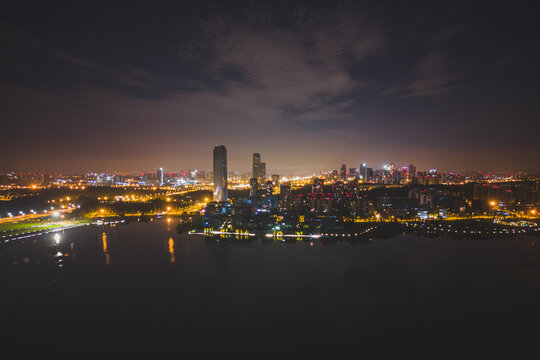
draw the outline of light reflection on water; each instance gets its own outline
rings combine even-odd
[[[174,241],[172,237],[170,237],[168,243],[169,250],[170,256],[170,262],[173,263],[175,262],[174,243]]]
[[[103,252],[105,255],[105,261],[106,265],[109,265],[110,263],[110,255],[108,249],[107,237],[106,232],[103,232],[101,236],[102,242]]]
[[[184,333],[206,340],[210,337],[226,334],[271,336],[285,331],[301,338],[314,333],[336,336],[342,334],[383,334],[395,332],[425,333],[508,334],[540,322],[540,313],[535,310],[540,302],[540,268],[536,238],[518,238],[493,241],[454,240],[446,238],[422,238],[406,235],[364,242],[338,241],[283,241],[264,238],[233,240],[175,233],[175,223],[156,221],[146,223],[138,222],[112,227],[85,227],[66,231],[57,244],[53,234],[17,243],[11,242],[0,249],[0,278],[3,284],[3,306],[19,316],[6,319],[6,326],[18,326],[21,316],[30,326],[23,329],[42,334],[50,323],[49,314],[57,314],[62,322],[55,325],[61,331],[66,343],[80,341],[69,329],[76,328],[90,338],[94,335],[78,327],[108,329],[111,337],[140,334],[152,339],[156,330],[172,343],[182,337],[171,334]],[[58,268],[58,259],[62,259],[62,267]]]

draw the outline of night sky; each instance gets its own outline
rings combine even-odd
[[[0,115],[2,120],[0,148],[0,171],[149,171],[161,166],[167,171],[194,169],[212,169],[212,148],[217,144],[227,145],[230,170],[249,171],[252,152],[260,152],[270,173],[295,173],[337,169],[343,163],[356,168],[361,161],[376,169],[391,161],[403,167],[413,162],[418,169],[512,171],[540,172],[540,61],[538,21],[533,2],[409,1],[340,2],[336,1],[201,1],[113,5],[105,2],[35,2],[13,1],[3,5],[0,15]]]

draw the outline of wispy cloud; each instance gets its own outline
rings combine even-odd
[[[411,81],[387,89],[381,93],[387,95],[394,94],[402,98],[412,98],[432,96],[443,95],[447,94],[456,87],[458,86],[457,81],[460,77],[458,73],[450,71],[445,60],[445,54],[440,51],[433,51],[423,58],[418,64],[415,71],[415,78]]]
[[[10,61],[9,55],[3,60],[8,68],[43,72],[44,63],[48,60],[62,64],[63,71],[70,74],[70,83],[84,83],[86,79],[92,79],[94,83],[98,80],[101,84],[108,83],[110,87],[118,86],[126,87],[158,93],[163,91],[164,85],[170,82],[171,80],[134,67],[114,68],[71,53],[55,47],[40,40],[16,27],[6,23],[0,23],[1,34],[0,43],[10,48],[10,52],[17,51],[22,51],[29,55],[25,57],[25,63]],[[71,68],[76,70],[70,72]],[[106,81],[99,81],[104,78]],[[62,71],[58,75],[62,75]]]
[[[181,53],[191,60],[212,59],[205,63],[207,74],[220,82],[220,91],[204,90],[207,96],[241,102],[243,108],[254,106],[281,114],[274,120],[285,119],[290,120],[298,115],[297,121],[325,117],[329,120],[344,116],[343,109],[354,105],[346,96],[366,86],[361,80],[353,78],[347,67],[351,61],[358,62],[378,52],[384,45],[385,38],[381,28],[374,20],[365,20],[358,14],[353,15],[341,9],[333,14],[327,14],[323,21],[321,17],[311,17],[308,10],[303,9],[298,11],[290,27],[280,27],[259,16],[247,16],[245,21],[232,23],[225,21],[202,21],[198,28],[201,32],[198,38],[183,47]],[[205,45],[200,44],[200,39],[204,39]]]

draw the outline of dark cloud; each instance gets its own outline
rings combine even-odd
[[[0,152],[11,155],[0,165],[5,169],[55,168],[61,170],[143,170],[163,166],[171,169],[211,167],[209,148],[218,143],[228,144],[232,169],[248,170],[250,152],[262,152],[271,171],[313,171],[366,161],[376,167],[385,162],[417,163],[419,167],[470,169],[478,166],[538,170],[538,143],[532,135],[538,130],[538,94],[535,41],[531,31],[517,34],[515,28],[492,26],[493,18],[528,27],[529,13],[518,9],[503,16],[494,6],[487,11],[468,2],[454,1],[443,9],[425,1],[408,1],[389,6],[374,2],[306,1],[284,2],[180,2],[165,6],[100,7],[83,5],[19,7],[14,3],[0,16],[2,56],[0,74],[1,107],[6,131],[22,136],[6,138],[0,145]],[[506,153],[494,157],[503,142]],[[519,154],[518,159],[509,160],[508,153]],[[520,127],[531,131],[514,133]],[[512,128],[504,126],[511,117]]]

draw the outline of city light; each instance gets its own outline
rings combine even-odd
[[[0,255],[3,353],[36,351],[36,357],[97,351],[107,354],[137,352],[233,352],[322,353],[345,353],[394,352],[404,357],[409,349],[468,354],[474,344],[486,355],[507,346],[518,360],[536,349],[535,336],[540,324],[540,85],[538,33],[540,26],[533,2],[431,1],[258,1],[179,1],[139,4],[90,1],[50,2],[7,1],[2,7],[0,45],[2,49],[0,199]]]

